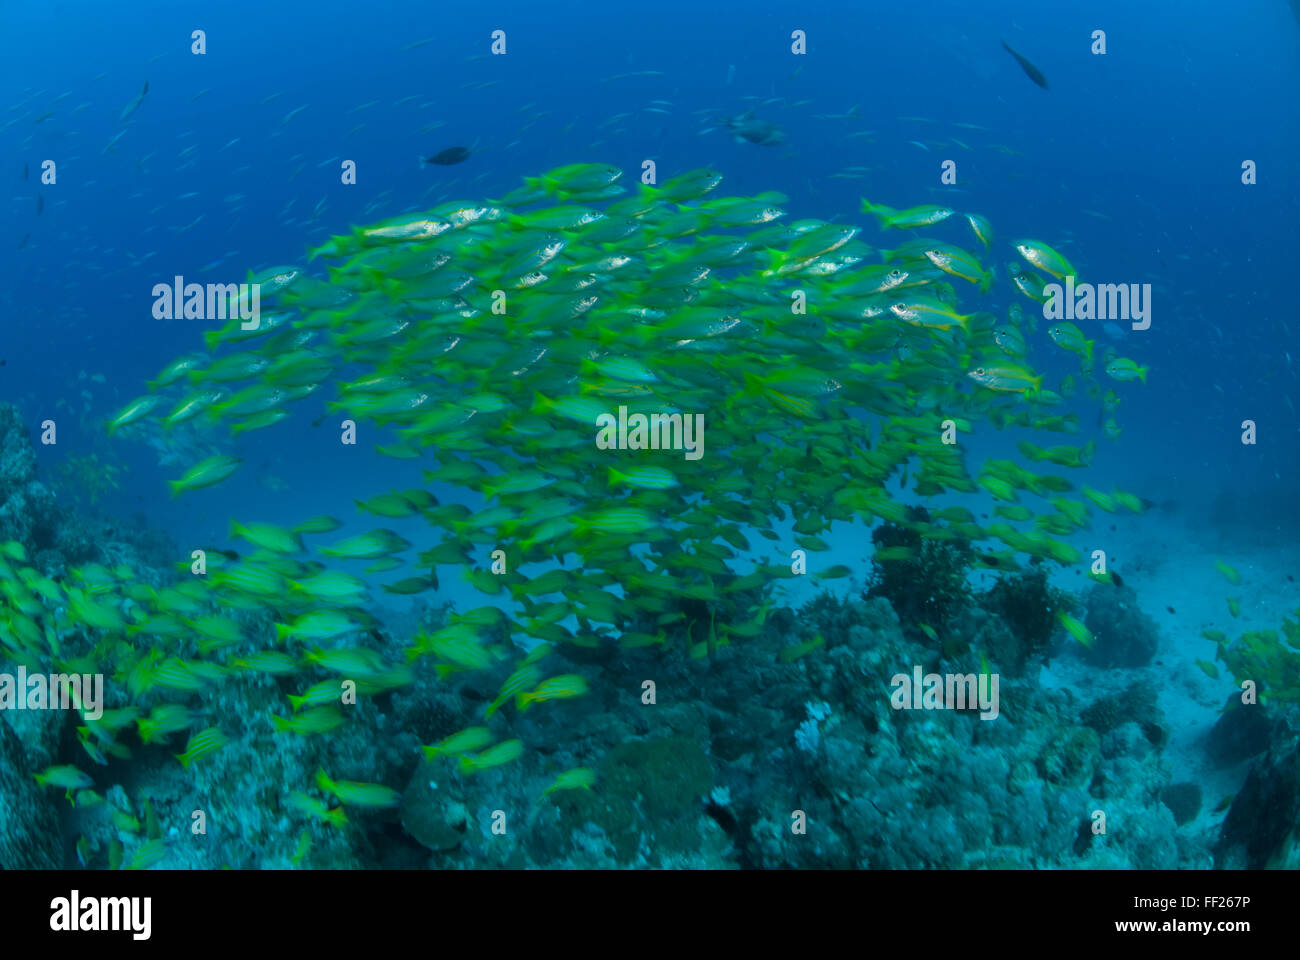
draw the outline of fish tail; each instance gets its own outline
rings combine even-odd
[[[747,397],[757,397],[763,395],[765,388],[764,382],[754,374],[747,371],[743,373],[744,385],[743,395]]]
[[[168,481],[172,499],[178,497],[185,489],[183,481]]]
[[[278,715],[272,714],[271,719],[273,727],[280,732],[292,732],[292,727],[291,721]]]
[[[535,391],[533,405],[530,412],[536,414],[544,414],[548,412],[555,406],[554,402],[539,392]]]
[[[878,220],[882,230],[887,229],[893,226],[892,219],[897,214],[897,210],[886,205],[880,204],[874,204],[864,199],[863,202],[863,211],[874,215]]]

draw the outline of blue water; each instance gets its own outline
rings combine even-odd
[[[291,424],[234,440],[246,468],[224,485],[173,501],[165,487],[204,449],[161,464],[159,448],[105,439],[102,423],[174,357],[200,348],[204,323],[152,318],[152,287],[179,275],[196,282],[240,282],[249,269],[304,262],[307,249],[357,225],[450,201],[501,197],[524,177],[579,160],[613,162],[634,179],[646,159],[668,174],[711,165],[726,174],[722,193],[784,192],[791,215],[867,225],[861,198],[896,206],[942,202],[989,217],[999,237],[989,260],[1004,280],[1013,237],[1039,237],[1066,253],[1091,281],[1154,285],[1151,329],[1111,340],[1094,325],[1088,335],[1151,368],[1146,390],[1125,392],[1121,439],[1100,447],[1094,468],[1109,481],[1207,523],[1225,509],[1246,522],[1237,547],[1249,550],[1252,524],[1285,541],[1300,531],[1295,478],[1300,470],[1300,321],[1295,311],[1300,133],[1300,22],[1284,1],[1061,5],[1018,2],[656,4],[649,8],[582,2],[518,3],[247,3],[170,2],[6,4],[0,11],[0,141],[5,213],[0,238],[0,400],[16,403],[29,427],[56,420],[58,444],[37,448],[41,470],[53,472],[71,455],[93,452],[125,470],[123,483],[94,506],[108,516],[141,515],[184,548],[226,541],[230,516],[287,523],[316,514],[337,514],[358,530],[374,525],[352,513],[349,498],[419,484],[419,467],[321,439],[333,421],[311,428],[329,396],[308,400]],[[737,143],[716,119],[749,110],[784,131],[783,144]],[[1037,88],[999,46],[1002,37],[1046,73],[1051,89]],[[456,144],[472,150],[458,166],[423,166],[417,161]],[[942,161],[956,160],[959,186],[940,183]],[[1242,420],[1257,422],[1259,443],[1240,444]],[[340,184],[340,161],[356,161],[357,184]],[[494,29],[506,31],[507,55],[489,55]],[[148,81],[148,93],[126,124],[118,118]],[[791,31],[806,31],[807,54],[791,54]],[[1090,53],[1092,30],[1106,31],[1106,55]],[[207,54],[190,53],[193,30],[206,31]],[[39,184],[45,161],[57,164],[57,184]],[[1256,164],[1258,184],[1242,184],[1242,162]],[[1067,374],[1072,358],[1061,353],[1048,373]],[[867,232],[882,248],[905,238]],[[869,168],[860,178],[833,178],[852,166]]]
[[[1296,117],[1290,94],[1297,88],[1296,29],[1285,4],[1261,2],[1226,7],[1137,9],[1119,2],[1065,14],[1031,4],[928,4],[903,8],[821,5],[795,18],[780,4],[690,13],[686,30],[672,14],[623,22],[612,8],[593,21],[582,2],[484,13],[473,4],[357,12],[352,5],[277,6],[134,4],[107,14],[92,5],[10,6],[3,13],[6,35],[25,38],[0,65],[10,102],[2,135],[9,164],[8,228],[15,248],[5,260],[5,392],[50,407],[85,369],[108,377],[94,394],[97,414],[128,398],[169,359],[196,346],[196,331],[183,321],[153,321],[151,288],[178,273],[204,282],[241,280],[245,269],[300,260],[305,247],[353,225],[383,193],[369,220],[418,208],[431,197],[499,196],[527,175],[590,156],[635,169],[647,157],[680,170],[714,163],[737,194],[779,188],[799,215],[860,220],[859,197],[902,206],[943,196],[992,218],[999,235],[1069,239],[1089,277],[1157,284],[1152,327],[1139,342],[1158,386],[1126,410],[1128,431],[1144,438],[1123,459],[1175,475],[1180,489],[1215,487],[1204,431],[1219,437],[1252,415],[1269,435],[1234,481],[1269,490],[1298,465],[1294,415],[1282,399],[1296,384],[1290,290],[1278,282],[1294,265]],[[786,98],[757,112],[786,130],[787,144],[765,148],[699,132],[694,110],[741,111],[745,96]],[[909,142],[952,120],[981,124],[964,142],[1011,147],[1022,154],[926,152]],[[418,169],[416,158],[462,142],[482,150],[462,167]],[[1051,91],[1034,87],[998,45],[999,34],[1045,69]],[[36,181],[18,177],[47,158],[58,162],[58,183],[35,214]],[[145,79],[151,91],[112,153],[101,153]],[[277,437],[269,467],[301,491],[286,442]],[[938,184],[938,162],[958,160],[961,195]],[[333,157],[356,160],[359,183],[343,187]],[[867,180],[826,180],[850,164],[876,168]],[[507,30],[507,56],[486,57],[496,26]],[[808,31],[808,55],[791,55],[789,33]],[[1107,55],[1089,53],[1089,32],[1107,30]],[[208,54],[188,52],[194,28],[207,30]],[[1240,163],[1256,162],[1260,183],[1240,184]],[[669,116],[641,112],[654,98],[673,102]],[[816,120],[855,106],[859,121]],[[602,79],[639,70],[661,70],[662,76]],[[64,422],[61,443],[84,441]],[[148,460],[131,463],[147,483]],[[618,112],[633,116],[602,128]]]

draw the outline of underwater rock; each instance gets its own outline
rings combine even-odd
[[[1214,851],[1216,869],[1300,868],[1300,737],[1289,724],[1283,722],[1275,732],[1273,744],[1265,755],[1256,760],[1241,790],[1237,793],[1224,821]]]
[[[989,664],[1003,677],[1020,677],[1024,673],[1033,650],[998,614],[989,612],[979,607],[974,607],[967,616],[960,618],[951,629],[967,635],[966,646],[985,655]]]
[[[33,550],[48,545],[57,526],[59,506],[52,492],[38,480],[36,458],[29,434],[17,407],[11,404],[0,404],[0,541],[14,540]]]
[[[50,797],[58,795],[51,789],[48,796],[35,782],[21,743],[4,718],[0,718],[0,869],[58,869],[61,865],[61,834],[58,817]]]
[[[1038,759],[1038,770],[1047,783],[1065,786],[1083,787],[1090,783],[1101,758],[1099,737],[1095,731],[1087,727],[1075,727],[1062,730],[1048,743]]]
[[[975,644],[976,649],[986,650],[992,664],[1011,676],[1019,675],[1033,658],[1047,649],[1058,626],[1056,611],[1068,608],[1069,602],[1064,592],[1048,586],[1046,569],[1039,566],[1025,572],[1002,578],[977,600],[980,607],[996,616],[1011,633],[1011,638],[997,636],[999,631],[992,629]]]
[[[1139,609],[1135,592],[1128,586],[1099,585],[1094,586],[1087,599],[1088,610],[1084,622],[1095,638],[1092,648],[1080,647],[1080,654],[1089,662],[1106,667],[1140,667],[1148,665],[1155,655],[1158,645],[1158,633],[1154,621]]]
[[[470,831],[471,819],[463,797],[453,788],[454,776],[425,762],[416,770],[403,794],[401,810],[401,823],[407,833],[431,851],[441,853],[453,851],[463,843]]]
[[[1121,693],[1104,696],[1090,704],[1081,714],[1082,724],[1095,730],[1103,739],[1126,723],[1133,722],[1138,726],[1148,742],[1158,749],[1163,748],[1168,739],[1168,733],[1163,712],[1158,705],[1155,692],[1147,683],[1135,682]]]
[[[666,739],[622,744],[610,752],[603,766],[601,780],[604,789],[639,802],[649,820],[671,821],[697,807],[713,787],[713,775],[707,756],[697,743],[681,736]]]
[[[1228,697],[1228,706],[1213,726],[1207,738],[1207,749],[1215,765],[1220,768],[1231,766],[1262,752],[1268,748],[1272,722],[1266,709],[1262,704],[1242,705],[1237,694]]]
[[[27,430],[16,405],[0,402],[0,502],[4,502],[15,492],[36,479],[36,458]]]
[[[969,543],[963,540],[937,540],[924,538],[918,531],[887,522],[873,530],[872,539],[877,552],[892,549],[911,551],[912,559],[895,558],[884,562],[873,558],[872,578],[863,599],[883,597],[889,600],[907,632],[918,633],[923,623],[938,633],[945,656],[956,656],[963,652],[947,629],[948,624],[970,601],[969,571],[975,557]]]
[[[1160,799],[1170,810],[1173,814],[1177,825],[1181,826],[1195,819],[1199,814],[1203,801],[1202,790],[1198,784],[1191,782],[1171,783],[1162,790]]]

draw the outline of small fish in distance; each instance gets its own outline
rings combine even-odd
[[[1014,57],[1028,77],[1036,84],[1044,89],[1048,89],[1048,83],[1042,72],[1032,63],[1009,46],[1006,41],[1001,40],[1003,48]]]

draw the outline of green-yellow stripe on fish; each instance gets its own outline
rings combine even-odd
[[[119,412],[113,419],[108,422],[107,431],[111,435],[121,427],[137,421],[148,415],[162,400],[162,396],[155,394],[150,394],[138,398],[130,403]]]
[[[277,638],[282,641],[290,637],[305,641],[316,641],[336,638],[361,629],[361,625],[343,612],[331,610],[318,610],[303,615],[294,620],[292,624],[275,623]]]
[[[244,539],[255,545],[276,553],[289,554],[302,550],[302,542],[297,534],[276,525],[258,522],[242,524],[237,521],[231,521],[231,537]]]
[[[295,712],[305,706],[316,706],[332,703],[339,703],[343,693],[341,682],[337,679],[321,681],[308,688],[302,695],[286,695]]]
[[[955,213],[950,207],[934,205],[923,205],[900,211],[887,206],[874,204],[864,198],[862,202],[862,211],[876,216],[882,228],[912,229],[925,226],[931,226],[951,217]]]
[[[212,727],[199,732],[193,735],[188,742],[186,751],[182,754],[177,754],[176,757],[186,769],[196,760],[209,756],[225,746],[230,742],[228,737],[218,728]]]
[[[554,782],[543,791],[543,796],[548,796],[556,791],[578,789],[591,789],[596,779],[594,770],[584,767],[580,767],[565,771],[557,776]]]
[[[343,725],[343,715],[336,706],[325,706],[297,713],[287,718],[271,714],[272,727],[279,732],[290,732],[302,735],[322,734],[330,732]]]
[[[1069,276],[1079,277],[1076,269],[1064,256],[1042,241],[1027,239],[1013,241],[1014,248],[1027,262],[1059,279],[1064,279]]]
[[[1233,585],[1239,585],[1241,582],[1241,577],[1237,570],[1221,560],[1217,560],[1215,566],[1228,582]]]
[[[1095,642],[1094,634],[1081,622],[1062,610],[1056,613],[1058,621],[1073,638],[1086,648],[1092,648]]]
[[[485,727],[470,727],[448,736],[435,745],[422,747],[427,759],[431,760],[439,756],[450,756],[478,750],[490,744],[494,738],[489,729]]]
[[[558,699],[566,699],[582,695],[588,692],[588,685],[586,679],[580,675],[566,674],[553,677],[541,683],[536,690],[520,694],[518,698],[518,707],[521,712],[525,710],[534,702],[542,702]]]
[[[334,796],[345,806],[396,807],[401,801],[400,795],[396,790],[380,784],[345,781],[333,781],[321,768],[316,775],[316,781],[321,790]]]
[[[217,455],[206,459],[195,465],[178,480],[169,482],[173,498],[184,492],[214,485],[226,479],[235,472],[242,460],[233,456]]]
[[[519,758],[523,753],[523,742],[517,739],[513,739],[496,745],[478,754],[461,754],[459,760],[459,769],[464,774],[468,774],[493,767],[503,765]]]
[[[326,555],[343,558],[372,559],[400,552],[410,547],[410,543],[390,530],[376,529],[337,542],[327,547],[321,548],[320,552]]]
[[[341,828],[348,822],[344,809],[340,807],[331,809],[325,801],[299,791],[291,791],[288,800],[289,805],[300,811],[318,819],[324,820],[337,828]]]

